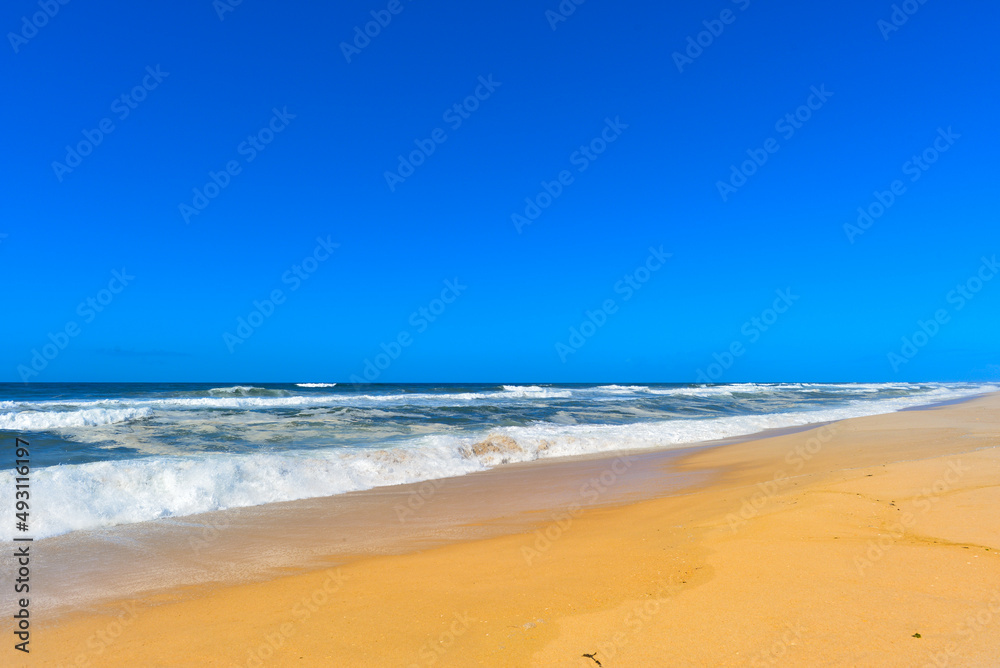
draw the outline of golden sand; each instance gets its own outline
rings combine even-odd
[[[360,557],[337,566],[248,584],[206,586],[68,615],[37,628],[28,665],[139,666],[568,666],[582,668],[629,666],[1000,666],[1000,395],[956,405],[844,421],[804,432],[696,451],[670,466],[686,471],[710,471],[712,480],[678,494],[608,507],[568,501],[518,516],[503,535],[461,541],[403,554]],[[613,487],[624,474],[622,459],[606,459],[595,479]],[[476,503],[476,485],[465,481],[447,504]],[[530,466],[511,474],[531,477]]]

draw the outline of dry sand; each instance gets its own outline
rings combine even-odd
[[[569,666],[583,668],[626,666],[1000,666],[1000,395],[955,405],[849,420],[803,432],[695,451],[679,459],[593,460],[568,483],[574,494],[539,498],[533,513],[512,504],[514,515],[484,531],[482,526],[455,527],[449,538],[380,555],[314,554],[307,570],[252,583],[203,585],[132,601],[113,601],[35,624],[29,665],[136,666]],[[516,480],[540,481],[530,467],[511,467],[506,483],[481,494],[473,478],[446,485],[433,507],[457,510],[493,498],[525,496]],[[658,467],[672,481],[678,471],[698,476],[698,485],[678,492],[658,483]],[[636,479],[661,497],[636,501]],[[328,544],[339,530],[336,521],[326,526]],[[317,570],[324,556],[340,565]],[[632,491],[615,495],[622,484]]]

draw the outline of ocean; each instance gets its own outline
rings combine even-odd
[[[0,473],[0,489],[14,490],[14,437],[31,442],[31,535],[37,539],[73,532],[229,508],[252,506],[467,474],[512,462],[639,449],[690,447],[698,443],[783,428],[884,413],[996,391],[1000,385],[965,383],[642,385],[450,385],[412,384],[359,386],[329,383],[255,384],[0,384],[0,438],[7,446],[9,464]],[[0,523],[0,537],[9,541],[15,531],[13,521]],[[5,494],[0,507],[13,519],[13,494]]]

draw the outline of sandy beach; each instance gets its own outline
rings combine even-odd
[[[0,341],[0,634],[0,668],[456,668],[1000,667],[1000,227],[996,223],[997,120],[1000,2],[785,3],[726,0],[679,2],[256,2],[138,3],[29,0],[8,5],[7,126],[19,129],[4,143],[8,192],[0,226],[6,322]]]
[[[426,486],[409,485],[280,506],[264,515],[245,508],[218,529],[202,533],[205,548],[192,550],[190,530],[164,541],[162,568],[201,583],[133,596],[126,584],[150,564],[121,561],[104,573],[110,596],[37,615],[29,665],[102,666],[587,666],[995,666],[1000,649],[1000,394],[958,404],[851,419],[785,435],[660,456],[655,453],[507,466]],[[229,563],[277,563],[270,571],[246,565],[244,583],[237,567],[224,574],[205,571],[205,564],[243,555]],[[34,545],[40,555],[58,539]]]

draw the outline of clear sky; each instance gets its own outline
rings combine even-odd
[[[965,1],[808,3],[714,0],[679,2],[347,0],[339,3],[183,0],[164,4],[15,0],[0,11],[5,38],[0,246],[5,320],[0,340],[0,381],[349,381],[408,382],[961,380],[1000,378],[1000,285],[989,262],[1000,250],[997,197],[999,5]]]

